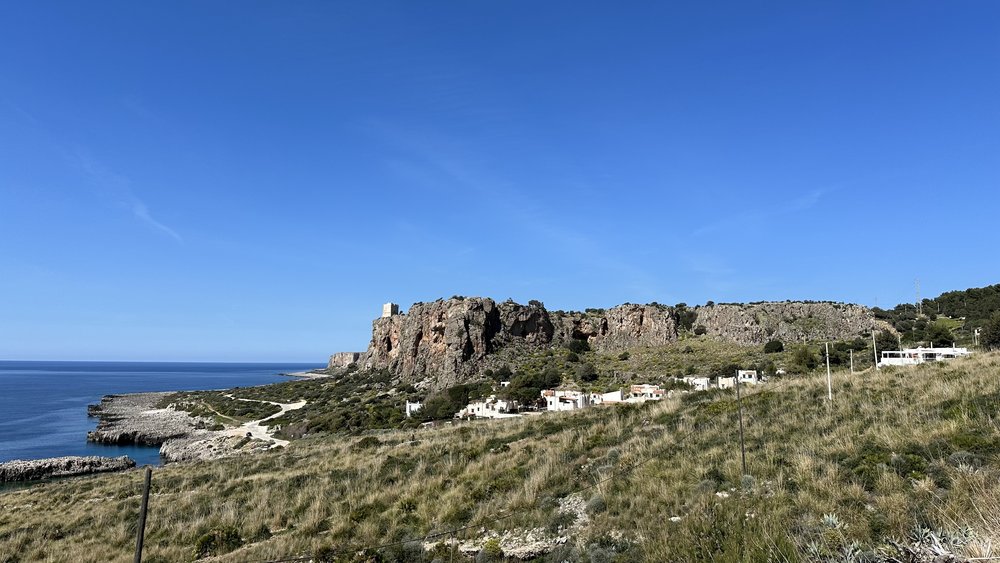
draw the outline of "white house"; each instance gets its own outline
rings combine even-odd
[[[510,418],[520,416],[511,412],[517,410],[516,402],[498,399],[494,395],[483,400],[470,403],[462,410],[456,414],[456,418],[476,417],[477,418]]]
[[[660,400],[665,397],[666,392],[657,385],[645,384],[631,385],[629,396],[626,402],[644,402],[648,400]]]
[[[737,377],[740,384],[746,384],[755,385],[760,382],[758,374],[756,370],[739,370],[737,373]]]
[[[595,405],[607,403],[619,403],[624,401],[624,395],[622,390],[605,393],[592,393],[589,399],[591,405]]]
[[[406,401],[405,406],[405,416],[409,418],[415,413],[421,409],[423,405],[421,402],[412,402]]]
[[[684,377],[682,380],[687,384],[691,386],[694,391],[705,391],[709,389],[710,379],[707,377]]]
[[[551,411],[564,411],[580,409],[590,406],[590,395],[578,391],[562,390],[541,390],[541,396],[546,400],[546,410]]]
[[[717,387],[720,389],[730,389],[735,386],[736,378],[734,377],[719,377],[717,380]]]
[[[951,360],[959,357],[968,356],[970,353],[967,348],[958,348],[954,347],[946,348],[927,348],[920,347],[916,348],[905,349],[901,351],[882,351],[880,360],[878,366],[905,366],[916,365],[928,362]]]

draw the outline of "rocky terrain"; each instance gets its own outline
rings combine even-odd
[[[97,429],[88,433],[87,437],[88,441],[109,444],[118,444],[161,445],[169,439],[183,437],[198,429],[212,425],[214,421],[198,417],[191,417],[188,413],[169,409],[157,408],[157,404],[171,393],[140,393],[124,395],[110,395],[103,397],[100,405],[89,405],[88,415],[100,417]]]
[[[75,456],[26,461],[16,460],[0,464],[0,483],[30,481],[56,477],[63,477],[113,471],[118,471],[135,467],[136,462],[126,456],[112,458],[108,457],[89,456],[85,457]]]
[[[859,305],[824,302],[777,302],[746,304],[711,304],[699,307],[624,304],[607,310],[593,309],[586,312],[550,312],[541,303],[533,301],[527,305],[478,297],[457,298],[414,304],[408,312],[373,320],[372,337],[367,351],[357,356],[353,353],[334,354],[330,362],[330,368],[343,368],[352,363],[369,370],[388,370],[399,382],[414,383],[431,388],[441,388],[463,381],[486,368],[493,353],[513,346],[542,347],[565,346],[575,340],[585,342],[593,349],[602,352],[617,352],[636,347],[665,345],[694,330],[716,339],[740,345],[759,345],[775,339],[788,343],[822,340],[850,340],[872,330],[892,330],[888,324],[875,318],[871,310]]]

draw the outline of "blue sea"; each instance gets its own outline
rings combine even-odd
[[[96,427],[97,419],[88,417],[86,405],[98,403],[103,395],[155,391],[203,390],[253,386],[290,380],[279,374],[306,371],[326,366],[315,364],[110,362],[0,361],[0,462],[74,455],[129,456],[140,465],[161,463],[157,447],[101,445],[87,442],[86,433]]]

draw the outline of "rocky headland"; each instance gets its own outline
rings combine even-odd
[[[119,471],[136,467],[136,462],[126,456],[117,457],[79,456],[62,457],[28,461],[16,460],[0,464],[0,483],[31,481],[57,477],[64,477],[104,472]]]

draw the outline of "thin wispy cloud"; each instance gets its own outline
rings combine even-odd
[[[693,230],[693,236],[701,236],[720,231],[731,229],[734,224],[744,224],[755,223],[785,217],[791,214],[806,211],[819,205],[826,194],[833,190],[827,189],[814,189],[783,205],[777,205],[769,209],[760,209],[744,211],[723,220],[713,221]]]
[[[531,233],[547,247],[561,249],[561,253],[589,269],[613,272],[624,288],[640,298],[651,299],[666,299],[657,278],[639,266],[622,258],[621,253],[609,248],[599,240],[580,230],[553,222],[552,217],[527,191],[518,188],[511,182],[489,171],[489,166],[474,155],[465,154],[457,144],[436,135],[416,134],[381,124],[375,124],[367,131],[373,136],[405,152],[409,157],[406,161],[390,160],[393,171],[414,182],[431,190],[459,190],[465,198],[472,194],[485,202],[496,213],[501,215],[521,232]]]
[[[101,196],[128,210],[140,223],[155,231],[168,236],[179,243],[183,243],[183,239],[177,231],[155,218],[151,213],[147,205],[133,191],[130,180],[125,176],[114,171],[81,150],[77,150],[69,156],[68,160],[80,170],[97,190]]]

